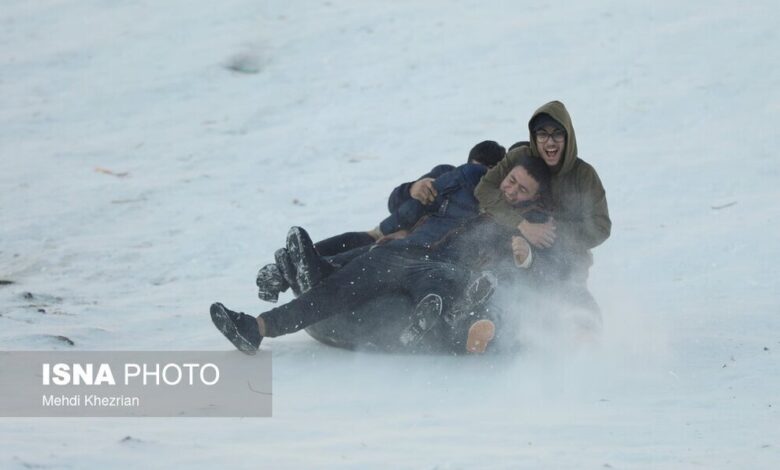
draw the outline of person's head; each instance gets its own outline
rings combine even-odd
[[[512,205],[518,205],[529,202],[539,200],[546,201],[549,193],[551,175],[550,170],[544,161],[527,154],[522,154],[519,158],[516,165],[511,169],[500,185],[500,189],[506,202]]]
[[[500,161],[503,159],[506,153],[505,148],[494,141],[487,140],[477,144],[470,150],[467,162],[481,164],[490,168],[494,167]]]
[[[507,150],[507,154],[516,148],[526,146],[530,146],[530,142],[528,141],[519,141],[512,144]]]
[[[549,115],[543,113],[537,115],[531,122],[529,126],[532,132],[533,143],[536,147],[537,151],[548,167],[555,168],[561,165],[563,158],[566,145],[567,136],[565,130],[561,124]]]

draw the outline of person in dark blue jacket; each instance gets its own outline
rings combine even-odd
[[[393,190],[388,199],[388,209],[390,216],[379,224],[375,229],[367,232],[348,232],[320,241],[314,245],[319,256],[332,257],[357,248],[371,246],[378,240],[385,236],[394,236],[397,231],[410,228],[423,212],[422,207],[433,203],[439,190],[432,182],[440,176],[454,169],[453,165],[443,164],[435,167],[416,181],[401,184]],[[275,251],[275,262],[264,266],[259,270],[256,279],[259,299],[271,302],[277,302],[279,293],[291,288],[296,296],[302,293],[297,281],[294,267],[290,260],[286,247]],[[505,155],[505,149],[496,142],[487,140],[479,143],[470,150],[467,162],[477,163],[488,168],[494,167]]]
[[[426,331],[435,319],[450,315],[455,311],[468,311],[474,308],[469,303],[483,301],[491,289],[489,277],[484,274],[474,277],[472,271],[489,252],[499,253],[498,259],[512,260],[516,268],[526,268],[544,263],[530,262],[531,255],[528,243],[516,243],[511,234],[504,232],[500,244],[484,234],[498,224],[480,224],[479,206],[472,192],[487,167],[475,164],[466,164],[439,177],[434,184],[437,190],[435,202],[427,207],[427,215],[406,238],[390,241],[356,257],[328,276],[315,283],[297,299],[255,317],[230,310],[220,303],[212,304],[210,311],[215,326],[241,351],[253,355],[264,337],[275,337],[297,331],[340,312],[354,311],[375,297],[387,293],[400,292],[408,296],[416,305],[412,318],[417,319],[405,333],[413,341]],[[518,210],[529,210],[539,201],[540,195],[549,185],[549,170],[535,158],[521,161],[510,173],[501,187],[507,201],[518,206]],[[291,232],[292,252],[311,265],[318,256],[304,230],[294,228]],[[488,328],[482,333],[487,341],[491,340],[494,329]],[[483,352],[485,344],[472,344],[474,352]],[[472,235],[464,238],[463,233]]]

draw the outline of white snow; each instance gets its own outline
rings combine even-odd
[[[611,238],[596,250],[589,286],[604,310],[605,332],[599,345],[577,346],[552,325],[531,321],[532,345],[523,355],[495,357],[407,357],[348,352],[325,347],[303,333],[266,342],[274,355],[274,418],[263,419],[0,419],[0,465],[4,468],[220,467],[243,468],[671,468],[776,468],[780,459],[780,284],[778,278],[780,211],[777,161],[780,84],[778,61],[780,10],[775,2],[675,1],[498,2],[258,1],[4,0],[0,9],[0,278],[16,282],[0,288],[0,349],[226,350],[231,347],[212,326],[206,310],[213,300],[255,314],[268,307],[255,298],[254,274],[270,258],[291,225],[305,226],[317,240],[346,230],[369,230],[384,216],[388,191],[439,164],[464,162],[472,144],[490,138],[507,145],[527,138],[526,121],[539,104],[561,99],[572,113],[581,156],[596,167],[607,191],[614,228]],[[74,347],[55,339],[58,334],[74,340]]]

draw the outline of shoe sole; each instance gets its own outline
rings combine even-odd
[[[445,321],[449,323],[453,327],[461,321],[480,313],[487,304],[494,293],[498,282],[497,278],[492,272],[484,271],[467,286],[463,299],[459,302],[448,312],[444,316]]]
[[[256,284],[258,288],[258,297],[262,300],[274,303],[278,302],[278,297],[279,293],[284,291],[287,286],[287,284],[281,272],[276,264],[271,264],[265,266],[259,270],[256,279]],[[272,272],[276,269],[276,273]]]
[[[467,352],[480,354],[485,352],[488,345],[495,335],[495,324],[489,320],[484,319],[476,321],[469,329],[466,344],[466,348]]]
[[[412,346],[418,343],[425,335],[428,331],[436,325],[441,318],[442,307],[443,303],[441,297],[435,294],[430,294],[419,302],[414,311],[412,317],[413,323],[403,331],[400,337],[400,342],[406,346]]]
[[[286,248],[281,248],[275,252],[275,262],[281,273],[283,278],[296,297],[300,296],[301,292],[297,284],[295,273],[295,267],[292,262]]]
[[[250,355],[255,355],[258,349],[240,334],[235,324],[230,318],[224,308],[221,304],[213,304],[210,309],[210,313],[212,321],[219,331],[240,351]]]
[[[487,302],[494,292],[498,282],[496,277],[493,273],[485,271],[470,285],[467,291],[467,298],[470,303],[475,306],[481,305]]]
[[[296,227],[292,227],[288,233],[287,242],[287,251],[291,262],[295,268],[296,283],[301,293],[305,293],[314,286],[315,281],[311,276],[311,271],[315,269],[311,262],[317,254],[310,250],[314,250],[313,246],[313,242],[309,239],[305,242],[302,233],[303,229]],[[304,254],[304,247],[311,248],[306,250]]]

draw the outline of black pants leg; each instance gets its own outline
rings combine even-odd
[[[266,336],[273,337],[297,331],[337,313],[353,311],[373,298],[386,293],[401,293],[407,295],[415,304],[427,294],[434,293],[441,295],[445,305],[453,303],[462,293],[468,282],[470,272],[450,264],[429,260],[422,253],[384,247],[379,247],[356,258],[306,293],[286,304],[261,314],[266,326]]]
[[[356,248],[364,246],[371,245],[375,242],[374,238],[366,232],[347,232],[342,234],[334,236],[318,242],[315,245],[316,251],[322,256],[332,256]]]
[[[354,259],[368,252],[374,245],[365,245],[358,247],[330,256],[323,256],[326,262],[336,269],[339,269]]]

